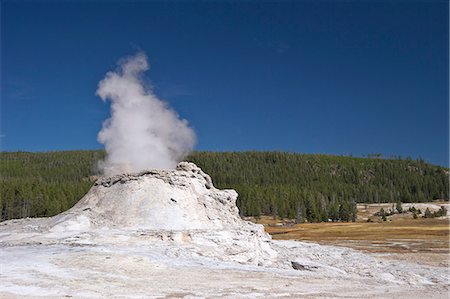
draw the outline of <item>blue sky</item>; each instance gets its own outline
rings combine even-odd
[[[166,100],[196,131],[198,138],[196,149],[220,151],[263,150],[278,150],[295,152],[362,155],[372,153],[419,157],[436,164],[448,165],[448,96],[449,88],[448,65],[448,1],[301,1],[270,3],[254,2],[187,2],[101,1],[95,2],[57,1],[6,1],[1,1],[1,150],[37,151],[102,148],[95,138],[109,112],[109,106],[95,96],[96,87],[107,71],[113,70],[118,59],[142,50],[147,53],[151,66],[146,75],[158,96]]]

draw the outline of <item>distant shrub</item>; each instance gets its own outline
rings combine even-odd
[[[439,217],[446,216],[447,212],[447,210],[444,206],[440,206],[442,207],[437,211],[433,212],[433,217]]]
[[[384,209],[385,208],[380,208],[380,209],[379,211],[374,213],[373,216],[377,216],[381,217],[386,215],[386,213]]]
[[[423,218],[433,218],[433,213],[430,213],[432,212],[428,209],[430,208],[426,208]]]
[[[431,212],[428,207],[424,214],[423,218],[432,218],[446,216],[447,214],[447,210],[444,206],[440,206],[442,207],[437,211]]]

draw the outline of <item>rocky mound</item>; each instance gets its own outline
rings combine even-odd
[[[241,219],[236,205],[237,193],[233,190],[220,190],[215,188],[210,177],[193,163],[181,162],[175,170],[150,170],[132,174],[124,174],[100,178],[83,198],[70,210],[48,219],[28,226],[34,231],[47,232],[48,240],[52,240],[56,236],[64,238],[66,242],[86,243],[89,235],[89,243],[102,242],[99,237],[106,241],[105,236],[109,234],[133,236],[144,236],[148,239],[161,240],[190,246],[189,250],[205,255],[231,261],[261,265],[272,265],[277,254],[269,244],[271,239],[262,226]]]
[[[67,212],[55,217],[55,229],[67,230],[74,229],[86,229],[102,227],[128,229],[169,230],[190,230],[233,229],[251,225],[240,220],[236,205],[237,193],[233,190],[219,190],[214,187],[210,177],[193,163],[182,162],[178,165],[176,170],[154,170],[131,174],[123,174],[99,179],[88,193],[71,209]]]

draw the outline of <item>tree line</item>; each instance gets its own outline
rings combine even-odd
[[[28,152],[1,152],[0,157],[0,185],[1,189],[0,198],[0,219],[4,220],[17,218],[53,216],[72,207],[89,189],[93,183],[88,177],[96,173],[96,164],[104,155],[104,151],[61,151],[57,152],[34,153]]]
[[[448,199],[449,178],[448,169],[430,164],[422,160],[402,159],[362,158],[338,156],[276,152],[252,152],[195,152],[185,159],[195,163],[211,176],[216,187],[221,188],[234,188],[239,194],[237,204],[243,216],[270,215],[294,219],[298,222],[341,221],[352,221],[356,215],[356,203],[407,202],[422,202],[437,199]],[[1,196],[0,200],[1,220],[26,217],[53,216],[73,206],[89,189],[94,182],[89,177],[98,173],[96,169],[97,161],[104,157],[104,151],[68,151],[39,153],[21,152],[1,152],[0,173]]]
[[[407,202],[422,202],[437,199],[448,199],[449,178],[448,169],[427,163],[421,159],[414,160],[398,158],[394,159],[370,158],[277,152],[196,152],[187,158],[201,167],[212,176],[214,182],[220,188],[232,188],[238,190],[239,196],[237,204],[242,214],[252,216],[271,215],[296,219],[301,222],[306,219],[310,222],[327,221],[348,221],[354,219],[356,203]]]

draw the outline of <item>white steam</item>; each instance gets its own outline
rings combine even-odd
[[[150,89],[144,87],[141,78],[141,74],[150,68],[145,53],[139,53],[134,56],[128,57],[119,61],[119,67],[117,71],[107,73],[104,79],[100,82],[96,93],[103,101],[111,100],[111,117],[104,122],[101,130],[98,134],[98,141],[104,145],[107,153],[106,159],[98,164],[106,176],[125,172],[134,172],[146,169],[165,169],[172,168],[193,149],[195,142],[195,134],[189,126],[187,121],[179,118],[178,114],[165,103],[156,97]]]

